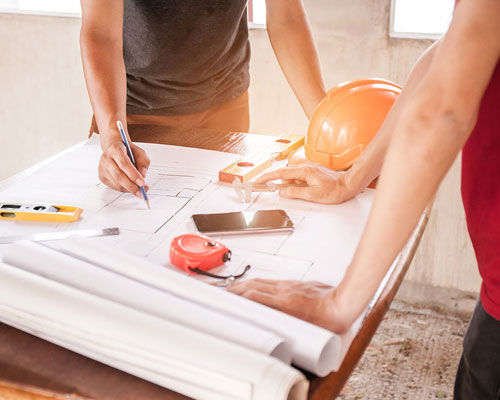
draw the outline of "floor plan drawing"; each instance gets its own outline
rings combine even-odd
[[[261,193],[249,203],[242,203],[229,184],[217,182],[218,171],[238,159],[237,155],[182,147],[142,144],[150,156],[152,161],[146,180],[149,190],[151,210],[147,209],[142,201],[131,194],[116,192],[98,181],[97,172],[100,150],[96,139],[92,138],[85,144],[27,176],[21,176],[4,188],[0,184],[0,201],[42,202],[78,206],[84,209],[83,217],[79,222],[69,225],[34,224],[7,222],[0,224],[0,235],[24,234],[57,230],[69,230],[89,228],[120,227],[120,236],[91,239],[149,259],[166,267],[177,269],[169,264],[170,241],[177,235],[197,232],[190,216],[196,213],[213,213],[239,211],[255,211],[263,209],[284,209],[294,222],[295,230],[291,232],[244,235],[221,235],[213,237],[231,248],[233,259],[213,271],[218,274],[229,275],[241,273],[247,264],[252,267],[243,278],[290,279],[294,280],[313,279],[336,285],[340,281],[349,262],[361,233],[360,229],[369,212],[373,195],[371,189],[342,205],[330,206],[280,198],[278,193]],[[209,281],[214,279],[197,277]]]
[[[223,276],[240,274],[249,266],[251,267],[241,279],[313,280],[336,286],[342,279],[354,253],[373,200],[373,190],[368,190],[342,205],[325,205],[281,198],[278,193],[263,192],[254,197],[250,203],[243,203],[230,184],[218,182],[218,172],[239,159],[239,155],[181,147],[149,144],[140,144],[151,158],[151,166],[146,178],[149,189],[150,210],[145,206],[144,201],[130,194],[117,192],[99,182],[97,171],[101,150],[96,138],[92,138],[86,143],[35,169],[0,183],[0,201],[12,203],[64,205],[81,207],[84,211],[80,221],[69,224],[28,223],[4,220],[0,225],[0,236],[24,235],[44,232],[119,227],[120,235],[90,238],[81,243],[111,251],[116,255],[127,257],[138,256],[137,263],[150,261],[154,267],[173,276],[185,278],[187,273],[172,265],[169,257],[171,240],[176,236],[197,231],[191,217],[193,214],[284,209],[295,224],[293,232],[274,232],[239,235],[216,235],[212,237],[225,244],[232,252],[231,260],[210,271]],[[346,334],[342,335],[342,348],[336,361],[340,363],[362,320],[362,315]],[[212,284],[224,281],[193,274],[188,281],[197,280]],[[60,249],[64,242],[53,241],[45,243],[54,249]],[[7,250],[7,245],[0,245],[0,258]],[[116,268],[124,267],[117,261]]]

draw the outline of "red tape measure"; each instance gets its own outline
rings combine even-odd
[[[246,266],[243,272],[238,275],[220,276],[206,271],[219,266],[230,260],[232,254],[230,250],[223,244],[205,236],[194,234],[184,234],[173,239],[171,243],[170,252],[170,259],[172,264],[185,271],[191,274],[198,274],[229,281],[233,281],[244,276],[247,271],[251,268],[249,264]]]
[[[172,264],[191,274],[197,273],[197,270],[206,271],[219,266],[223,264],[231,259],[231,251],[223,244],[205,236],[193,234],[186,234],[174,238],[171,243],[170,252],[170,259]]]

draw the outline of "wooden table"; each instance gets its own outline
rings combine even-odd
[[[84,399],[107,400],[180,400],[186,397],[95,361],[82,356],[6,325],[0,323],[0,399],[13,400],[41,400],[52,399],[79,400]],[[309,375],[310,383],[309,400],[334,399],[339,393],[376,331],[391,303],[407,271],[424,230],[428,217],[427,211],[420,222],[415,234],[400,255],[399,261],[389,278],[378,300],[367,317],[360,331],[354,340],[339,371],[322,378]],[[158,127],[136,125],[128,127],[133,141],[178,145],[243,154],[247,154],[267,146],[274,138],[269,136],[239,133],[199,132],[192,131],[174,132]]]

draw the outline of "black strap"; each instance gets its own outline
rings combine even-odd
[[[238,279],[244,276],[246,273],[251,267],[250,265],[247,265],[242,273],[241,273],[237,275],[232,275],[224,276],[213,274],[209,272],[196,268],[188,267],[190,271],[191,271],[197,274],[206,276],[219,279],[228,279],[232,278],[234,279]]]

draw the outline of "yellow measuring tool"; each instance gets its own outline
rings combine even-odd
[[[253,178],[271,166],[274,161],[283,160],[294,150],[304,145],[305,140],[305,136],[301,135],[287,134],[275,138],[275,140],[263,149],[249,155],[225,168],[219,172],[219,180],[225,182],[232,183],[236,178],[242,182],[246,182]]]
[[[74,222],[80,219],[83,209],[76,207],[42,204],[29,205],[12,203],[0,203],[0,220],[36,221],[41,222]]]

